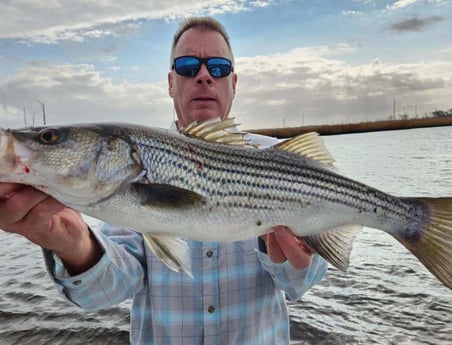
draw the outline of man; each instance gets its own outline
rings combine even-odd
[[[310,254],[309,250],[284,227],[276,227],[274,233],[263,236],[264,242],[258,239],[229,243],[219,243],[188,241],[192,251],[193,279],[184,274],[173,272],[154,256],[145,244],[141,235],[130,230],[104,223],[95,233],[90,230],[79,213],[65,207],[50,197],[30,187],[13,184],[0,184],[0,227],[6,231],[20,234],[44,248],[44,255],[49,272],[60,292],[71,302],[89,310],[105,308],[129,298],[133,298],[130,339],[132,344],[282,344],[289,343],[289,325],[283,290],[293,299],[298,298],[325,275],[327,264],[319,256]],[[177,127],[182,128],[194,121],[201,121],[216,117],[227,118],[236,89],[237,76],[233,71],[233,57],[228,37],[221,24],[211,18],[193,18],[184,22],[175,36],[171,53],[172,68],[168,75],[169,94],[173,99],[178,119]],[[260,144],[271,139],[250,135],[250,140]]]

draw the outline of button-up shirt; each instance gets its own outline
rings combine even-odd
[[[193,278],[185,274],[171,271],[153,254],[139,233],[104,223],[93,233],[105,252],[99,262],[87,271],[76,276],[70,276],[61,261],[50,252],[43,250],[48,270],[59,292],[71,302],[87,310],[96,310],[109,307],[130,298],[132,299],[130,334],[130,344],[176,344],[180,345],[209,344],[289,344],[289,322],[285,299],[285,294],[293,300],[300,298],[309,288],[320,281],[326,273],[327,263],[319,256],[314,254],[308,267],[303,270],[297,270],[287,261],[281,264],[272,263],[266,254],[258,250],[258,239],[227,243],[187,241],[190,246]],[[259,142],[259,136],[253,136],[253,142]]]

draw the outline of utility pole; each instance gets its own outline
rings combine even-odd
[[[394,95],[393,106],[393,120],[395,120],[395,112],[396,102],[395,97]]]
[[[37,101],[41,104],[42,108],[43,120],[43,124],[45,127],[46,123],[46,119],[45,108],[45,103],[44,103],[39,100]]]
[[[24,126],[27,127],[26,111],[26,110],[25,106],[23,109],[24,121]]]

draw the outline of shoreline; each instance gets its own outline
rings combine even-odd
[[[345,124],[323,125],[318,125],[293,127],[262,129],[255,129],[247,130],[247,132],[269,136],[280,138],[288,138],[309,132],[316,132],[322,135],[332,135],[358,133],[380,131],[398,130],[418,128],[429,127],[448,126],[452,126],[452,116],[448,116],[444,117],[436,117],[415,119],[397,120],[388,120],[369,122],[351,123]]]

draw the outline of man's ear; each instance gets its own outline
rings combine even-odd
[[[232,78],[232,85],[234,96],[235,96],[236,89],[236,85],[237,83],[238,77],[236,73],[233,73]]]
[[[168,92],[170,97],[173,98],[173,76],[172,72],[169,72],[168,75]]]

